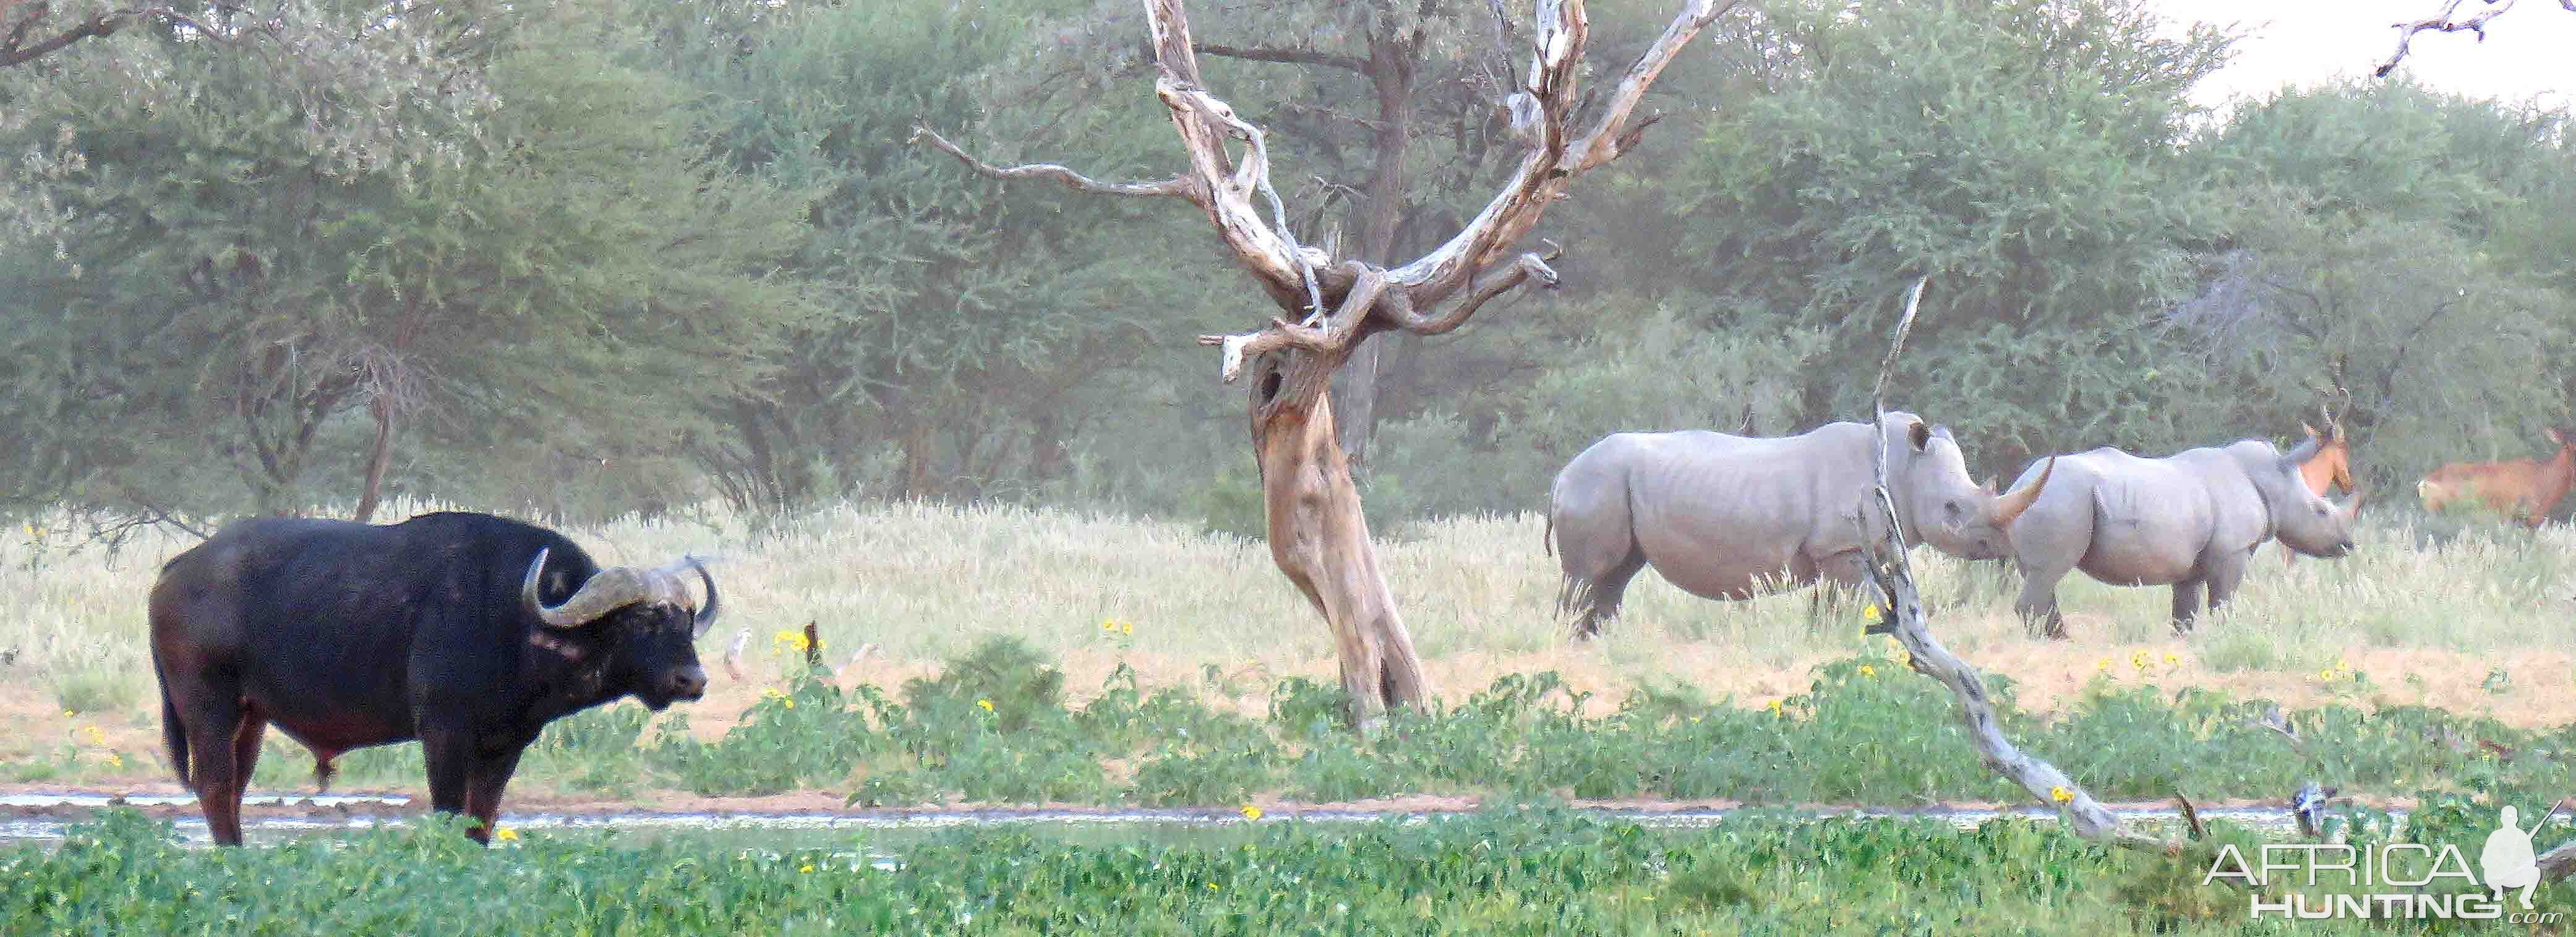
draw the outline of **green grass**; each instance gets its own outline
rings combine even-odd
[[[1824,666],[1808,688],[1772,708],[1739,707],[1679,684],[1644,685],[1599,717],[1553,673],[1504,676],[1453,705],[1392,715],[1383,730],[1362,737],[1345,724],[1342,692],[1300,677],[1282,681],[1261,717],[1214,709],[1188,688],[1143,688],[1123,671],[1082,704],[1069,703],[1061,672],[1024,643],[999,639],[895,690],[864,683],[848,690],[812,674],[792,679],[714,741],[700,741],[677,719],[647,730],[643,710],[630,704],[584,712],[548,727],[523,764],[522,775],[574,790],[616,793],[663,787],[725,797],[821,789],[865,806],[906,807],[957,802],[1226,807],[1275,799],[1328,802],[1420,794],[1494,798],[1729,799],[1753,803],[1921,804],[2021,799],[2020,792],[1983,769],[1958,727],[1953,700],[1888,656],[1849,657]],[[2027,749],[2060,765],[2098,798],[2278,801],[2309,780],[2383,800],[2425,790],[2471,793],[2506,788],[2576,791],[2576,726],[2534,730],[2422,706],[2363,704],[2376,685],[2369,673],[2329,672],[2339,702],[2288,711],[2298,745],[2261,723],[2270,701],[2103,675],[2068,708],[2045,713],[2021,709],[2009,680],[1993,681],[2002,730]],[[356,752],[341,761],[346,784],[416,787],[423,772],[416,744]],[[254,778],[262,788],[301,789],[311,764],[298,748],[275,741]]]
[[[860,838],[747,848],[732,834],[675,834],[638,840],[607,834],[525,832],[489,851],[470,844],[451,821],[304,839],[260,849],[178,847],[168,827],[128,810],[107,811],[59,845],[0,848],[0,915],[15,933],[441,934],[912,933],[1045,934],[1787,934],[2349,934],[2366,932],[2358,922],[2246,920],[2246,893],[2198,883],[2207,860],[2112,850],[2075,839],[2044,822],[1999,819],[1966,831],[1930,821],[1733,818],[1709,830],[1652,829],[1543,809],[1401,823],[1337,824],[1274,823],[1227,835],[1102,842],[1021,827],[943,832],[886,843]],[[2487,807],[2447,800],[2403,822],[2357,826],[2356,842],[2456,843],[2475,853]],[[2538,896],[2542,911],[2576,903],[2576,888],[2563,883]],[[2256,839],[2221,822],[2212,837],[2246,847]]]

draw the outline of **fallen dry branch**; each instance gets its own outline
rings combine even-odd
[[[2482,43],[2488,23],[2511,9],[2518,0],[2477,0],[2485,6],[2465,17],[2458,16],[2458,10],[2471,0],[2447,0],[2439,14],[2425,19],[2391,24],[2402,32],[2392,55],[2374,70],[2374,77],[2385,77],[2396,68],[2409,52],[2412,39],[2421,32],[2472,32]],[[2563,9],[2576,13],[2576,0],[2558,0]]]

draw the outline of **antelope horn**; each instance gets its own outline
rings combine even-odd
[[[1995,520],[1998,526],[2008,526],[2033,504],[2053,473],[2055,456],[2051,456],[2044,465],[2042,473],[2029,484],[2000,497],[1993,508]]]
[[[656,578],[667,579],[656,572],[628,567],[616,567],[596,573],[562,604],[549,607],[539,597],[540,578],[551,548],[542,548],[523,577],[522,603],[546,625],[561,629],[581,628],[614,610],[659,594]]]
[[[2366,498],[2368,489],[2366,485],[2356,485],[2351,494],[2340,508],[2345,520],[2349,523],[2356,519],[2358,510]]]

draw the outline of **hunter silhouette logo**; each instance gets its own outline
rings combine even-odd
[[[2511,923],[2561,924],[2564,912],[2533,910],[2532,897],[2541,879],[2533,839],[2551,821],[2553,810],[2525,829],[2514,806],[2499,809],[2499,826],[2486,837],[2474,875],[2461,846],[2395,842],[2357,846],[2345,843],[2265,843],[2252,863],[2233,843],[2222,847],[2203,883],[2233,878],[2256,893],[2249,898],[2252,919],[2276,914],[2285,919],[2433,919],[2500,920]],[[2275,883],[2295,888],[2332,888],[2316,895],[2306,891],[2266,894],[2266,889]],[[2517,889],[2518,909],[2505,895]],[[2457,880],[2447,887],[2437,884],[2443,879]]]
[[[2496,902],[2502,903],[2505,890],[2520,888],[2519,902],[2522,910],[2532,909],[2532,894],[2540,878],[2532,838],[2548,817],[2544,817],[2529,830],[2519,829],[2517,808],[2508,804],[2500,809],[2500,827],[2489,835],[2480,856],[2482,877]]]

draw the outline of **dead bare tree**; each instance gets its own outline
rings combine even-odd
[[[1576,177],[1626,153],[1654,118],[1630,119],[1648,89],[1678,52],[1738,0],[1690,0],[1659,37],[1619,78],[1583,134],[1570,129],[1590,26],[1582,0],[1537,0],[1530,67],[1505,104],[1527,152],[1501,190],[1464,229],[1427,255],[1391,269],[1300,244],[1286,226],[1287,214],[1273,189],[1263,132],[1203,86],[1182,0],[1145,0],[1157,69],[1156,89],[1189,156],[1190,170],[1172,179],[1140,183],[1105,183],[1052,163],[1001,168],[976,158],[925,126],[914,139],[949,154],[983,175],[1004,180],[1047,180],[1097,194],[1183,198],[1202,210],[1235,256],[1282,312],[1260,331],[1198,339],[1221,350],[1221,375],[1229,382],[1252,370],[1251,437],[1265,492],[1268,540],[1275,563],[1323,615],[1337,642],[1343,686],[1351,696],[1355,719],[1366,725],[1389,705],[1414,705],[1429,694],[1423,670],[1377,561],[1344,450],[1337,439],[1327,391],[1331,377],[1368,336],[1390,331],[1436,336],[1460,327],[1488,301],[1533,280],[1547,286],[1558,280],[1547,255],[1514,249]],[[1228,150],[1228,139],[1243,142],[1240,158]]]
[[[2458,16],[2459,9],[2468,4],[2470,0],[2445,0],[2441,11],[2434,16],[2420,20],[2391,24],[2402,32],[2392,55],[2375,69],[2374,77],[2384,77],[2394,70],[2410,51],[2411,40],[2419,33],[2429,31],[2448,33],[2462,31],[2472,32],[2481,43],[2485,37],[2488,23],[2511,9],[2518,0],[2477,0],[2484,5],[2466,17]],[[2562,7],[2571,12],[2576,12],[2576,0],[2557,0]]]

